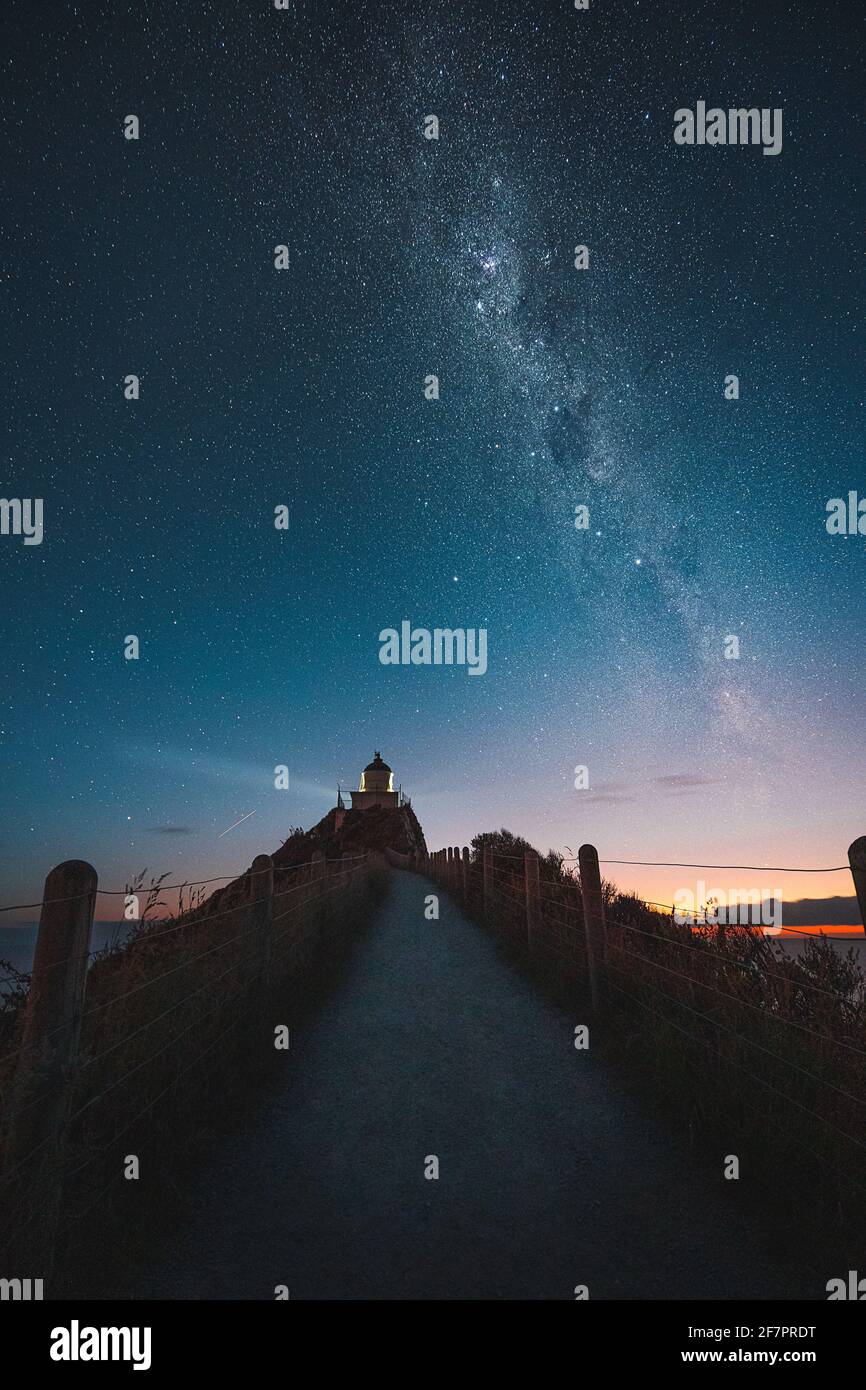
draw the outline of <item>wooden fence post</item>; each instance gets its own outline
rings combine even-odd
[[[493,849],[489,843],[485,843],[483,847],[482,862],[482,881],[484,906],[486,912],[492,905],[493,879]]]
[[[599,969],[605,960],[605,924],[598,855],[595,847],[585,843],[579,850],[580,883],[587,948],[591,997],[593,1009],[598,1009],[600,993]]]
[[[461,871],[462,891],[465,900],[468,897],[469,885],[470,861],[470,851],[468,847],[464,846],[462,850],[461,863]]]
[[[849,847],[848,855],[862,922],[866,933],[866,834],[855,840]]]
[[[15,1172],[19,1192],[39,1211],[28,1227],[27,1252],[35,1264],[33,1270],[21,1271],[21,1276],[48,1278],[52,1274],[63,1187],[62,1166],[80,1038],[89,951],[98,879],[95,868],[83,861],[71,860],[52,868],[45,881],[38,936],[14,1089],[6,1154],[7,1170]]]
[[[273,862],[269,855],[258,855],[251,865],[251,901],[250,912],[254,969],[250,1003],[254,1016],[262,1018],[266,1040],[271,1041],[269,1012],[273,909]]]
[[[527,948],[530,956],[533,954],[535,939],[539,924],[540,896],[539,861],[538,855],[533,851],[525,851],[524,856],[524,869],[527,937]]]

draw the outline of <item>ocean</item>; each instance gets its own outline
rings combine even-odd
[[[12,922],[0,926],[0,960],[8,961],[19,971],[29,971],[32,965],[38,928],[38,924],[34,922]],[[122,921],[118,922],[99,922],[94,925],[90,950],[95,953],[107,946],[120,943],[127,937],[133,924]],[[839,934],[839,928],[834,928],[828,938],[843,955],[853,948],[861,968],[866,972],[866,935],[862,930],[849,936]],[[802,952],[806,938],[802,936],[783,935],[774,939],[786,953],[795,956]]]
[[[0,961],[8,962],[18,971],[27,972],[31,969],[35,951],[38,922],[7,922],[0,926]],[[95,953],[107,946],[122,942],[129,934],[134,923],[123,921],[114,923],[104,922],[95,923],[91,939],[90,952]],[[0,987],[2,987],[2,977],[7,973],[0,968]]]

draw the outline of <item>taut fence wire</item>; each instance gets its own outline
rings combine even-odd
[[[533,853],[501,853],[495,836],[479,837],[475,852],[460,846],[408,857],[389,853],[390,863],[433,879],[499,936],[530,968],[576,1004],[603,1049],[625,1059],[680,1113],[690,1132],[697,1120],[734,1149],[777,1191],[780,1170],[789,1191],[798,1178],[809,1183],[811,1215],[817,1223],[854,1221],[866,1233],[866,978],[857,960],[822,935],[783,927],[781,938],[743,922],[728,923],[711,913],[676,914],[671,905],[652,903],[602,882],[599,864],[659,862],[600,858],[593,845],[583,845],[578,856],[554,863]],[[847,866],[774,868],[773,872],[851,873],[862,919],[866,924],[866,836],[850,845]],[[799,943],[798,953],[785,952],[782,944],[791,932]],[[733,869],[751,866],[684,864],[680,867]]]
[[[364,853],[328,860],[319,852],[304,864],[282,866],[263,856],[211,898],[170,919],[130,923],[130,938],[113,949],[93,951],[90,944],[95,903],[99,894],[95,869],[80,860],[60,864],[46,878],[32,975],[18,1007],[0,1011],[0,1250],[6,1267],[38,1270],[40,1277],[50,1277],[58,1252],[68,1252],[81,1236],[83,1216],[135,1179],[183,1152],[201,1102],[211,1093],[230,1100],[243,1078],[275,1059],[275,1031],[283,1024],[285,988],[309,968],[321,943],[356,915],[376,873],[377,855]]]

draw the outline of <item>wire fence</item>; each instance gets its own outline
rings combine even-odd
[[[247,871],[175,918],[141,922],[119,946],[94,950],[89,939],[98,892],[90,866],[72,863],[51,872],[41,902],[40,944],[29,989],[9,975],[17,1006],[0,1011],[0,1249],[39,1252],[45,1270],[56,1249],[69,1250],[89,1213],[123,1191],[130,1166],[167,1161],[187,1147],[204,1099],[232,1096],[250,1070],[274,1055],[274,1004],[283,986],[306,970],[327,926],[347,922],[372,874],[373,858],[363,854],[327,862],[319,855],[303,864],[279,867],[262,855]],[[765,1168],[783,1157],[787,1175],[809,1183],[819,1212],[866,1218],[866,1139],[866,985],[861,969],[825,942],[807,939],[796,959],[747,925],[721,929],[712,917],[691,924],[678,921],[671,905],[646,902],[601,883],[597,856],[554,863],[504,851],[492,838],[478,854],[459,849],[407,856],[385,851],[391,866],[424,872],[463,901],[540,973],[595,1003],[595,1029],[672,1103],[727,1131]]]
[[[88,942],[95,893],[46,893],[33,976],[20,1008],[1,1013],[0,1086],[0,1252],[15,1253],[23,1267],[49,1268],[55,1252],[66,1250],[84,1215],[149,1164],[165,1165],[188,1145],[204,1106],[229,1102],[243,1079],[275,1059],[274,1029],[283,1022],[280,1003],[288,983],[305,973],[330,928],[355,920],[374,872],[374,858],[364,853],[327,861],[321,854],[303,864],[280,867],[264,856],[212,898],[174,919],[138,922],[128,940],[113,949],[92,952]],[[56,949],[40,957],[43,935]]]
[[[697,1124],[737,1154],[768,1192],[801,1181],[810,1193],[810,1213],[819,1223],[855,1221],[866,1234],[866,978],[855,952],[823,936],[802,932],[797,952],[746,923],[721,923],[714,916],[682,921],[669,904],[652,904],[603,883],[592,855],[577,874],[577,857],[555,864],[531,854],[504,853],[493,835],[475,852],[458,848],[400,862],[402,867],[425,873],[460,900],[572,1001],[586,1000],[592,988],[597,1007],[588,1013],[603,1051],[626,1062],[637,1077],[646,1079],[690,1129]],[[859,891],[854,854],[849,865]]]

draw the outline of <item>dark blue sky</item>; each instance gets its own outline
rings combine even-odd
[[[827,535],[826,501],[866,487],[862,447],[864,222],[855,192],[863,159],[862,12],[782,3],[611,3],[383,4],[125,4],[14,5],[3,65],[9,250],[4,260],[5,497],[43,497],[46,533],[40,547],[3,535],[1,900],[30,901],[53,862],[88,857],[111,888],[143,865],[192,877],[239,870],[296,826],[316,822],[379,747],[410,793],[432,848],[504,823],[544,848],[593,840],[606,857],[841,865],[848,842],[866,829],[864,539]],[[380,665],[378,633],[406,619],[421,627],[487,627],[489,671]],[[672,114],[696,104],[782,108],[784,149],[676,147]],[[622,870],[619,879],[655,896],[680,887],[682,875]],[[141,376],[141,400],[123,400],[123,377]],[[850,893],[845,874],[820,879],[821,891]],[[141,117],[140,141],[122,139],[126,114]],[[726,374],[740,376],[741,400],[722,399]],[[590,270],[574,271],[575,244],[590,246]],[[424,400],[423,378],[439,374],[441,399]],[[290,791],[274,790],[273,767],[288,764]],[[122,658],[127,633],[142,641],[137,663]],[[277,504],[290,506],[289,533],[273,529]],[[439,142],[421,136],[428,113],[440,117]],[[275,245],[290,247],[290,270],[274,271]],[[590,506],[590,530],[574,530],[575,505]],[[575,765],[589,766],[590,789],[574,790]],[[739,662],[722,656],[730,633],[741,639]],[[789,882],[794,896],[817,891],[805,877]]]

